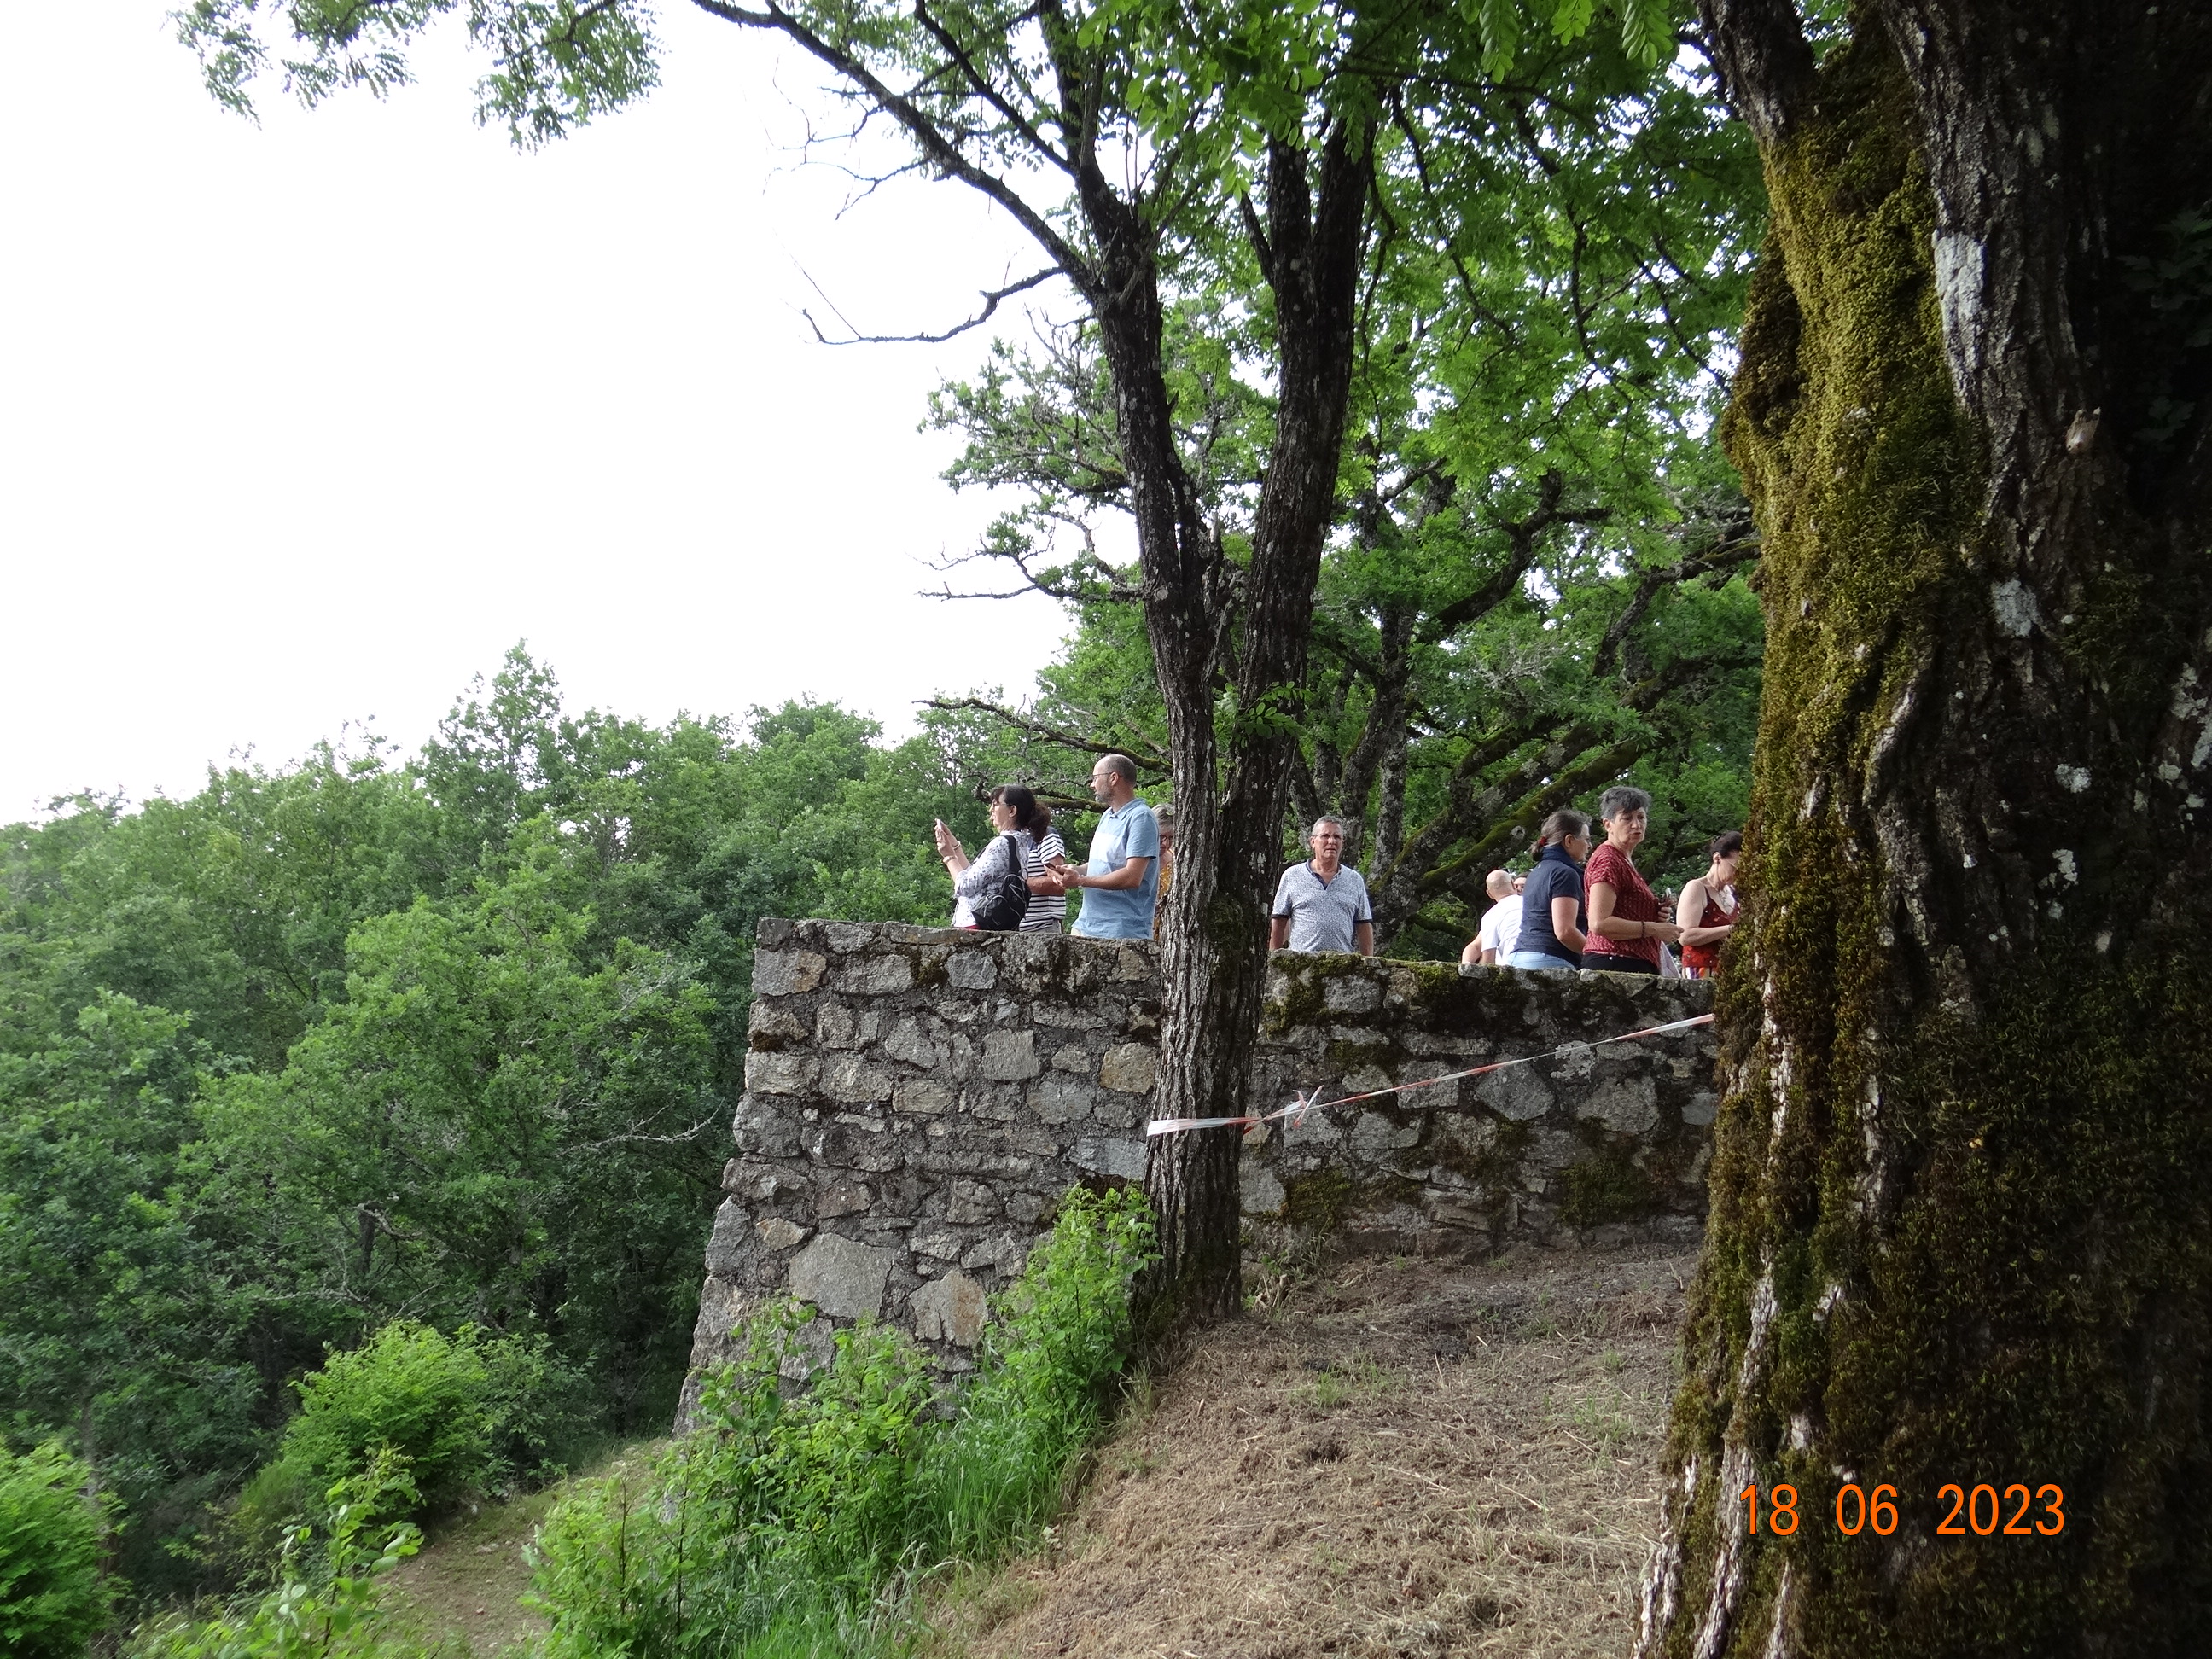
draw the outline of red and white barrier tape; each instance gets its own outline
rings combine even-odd
[[[1710,1013],[1585,1043],[1567,1043],[1546,1053],[1516,1058],[1324,1102],[1319,1099],[1323,1085],[1297,1094],[1291,1103],[1268,1113],[1240,1116],[1152,1120],[1147,1126],[1147,1138],[1182,1132],[1223,1127],[1248,1127],[1280,1118],[1291,1118],[1294,1128],[1308,1112],[1323,1105],[1334,1108],[1381,1097],[1432,1086],[1614,1043],[1668,1035],[1711,1023],[1715,1017]]]

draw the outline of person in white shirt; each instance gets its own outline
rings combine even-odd
[[[1507,871],[1493,869],[1486,878],[1486,890],[1493,902],[1480,924],[1478,934],[1462,951],[1462,963],[1468,965],[1498,965],[1512,950],[1521,927],[1522,902],[1518,881]]]

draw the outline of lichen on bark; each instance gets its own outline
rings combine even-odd
[[[2171,726],[2203,671],[2203,518],[2184,475],[2164,491],[2117,442],[2069,452],[2067,419],[2108,365],[2146,349],[2094,301],[2112,264],[2036,262],[2095,239],[2003,216],[2087,210],[2109,189],[2108,237],[2154,207],[2125,177],[2148,153],[2140,123],[2103,158],[2053,157],[2106,171],[2045,203],[2005,196],[2020,134],[2002,128],[2047,83],[2049,108],[2087,119],[2087,8],[2056,8],[2048,38],[2012,30],[1997,5],[1863,5],[1819,70],[1744,21],[1788,8],[1714,0],[1704,9],[1761,141],[1773,214],[1723,435],[1760,520],[1768,645],[1746,884],[1754,896],[1719,996],[1723,1059],[1707,1246],[1691,1306],[1659,1546],[1645,1579],[1639,1652],[1682,1654],[2188,1653],[2212,1618],[2212,1527],[2203,1511],[2212,1226],[2202,1177],[2212,1166],[2212,997],[2205,990],[2208,848]],[[1938,1536],[1941,1486],[2062,1486],[2066,1526],[2057,1536]],[[1898,1489],[1896,1532],[1842,1534],[1832,1506],[1844,1483]],[[1741,1491],[1796,1488],[1797,1531],[1753,1534]],[[2072,338],[2013,338],[2068,309],[2104,331],[2086,368]],[[2211,192],[2202,125],[2176,126],[2172,156]],[[2212,67],[2212,40],[2200,28],[2180,42]],[[1980,121],[2004,143],[1973,156]]]

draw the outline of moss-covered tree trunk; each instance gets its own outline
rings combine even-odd
[[[1735,105],[1761,142],[1773,212],[1726,435],[1761,520],[1769,648],[1750,836],[1750,920],[1731,946],[1723,988],[1724,1079],[1708,1243],[1693,1297],[1659,1543],[1644,1582],[1639,1654],[2187,1654],[2212,1642],[2212,7],[2051,0],[1863,4],[1817,70],[1789,0],[1704,0],[1705,25]],[[1896,1504],[1862,1524],[1846,1485]],[[1776,1531],[1780,1486],[1795,1488],[1795,1530]]]

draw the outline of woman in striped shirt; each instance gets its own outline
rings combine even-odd
[[[993,878],[1005,872],[1008,836],[1020,850],[1031,896],[1018,931],[1060,932],[1067,903],[1050,866],[1066,858],[1062,839],[1050,826],[1050,814],[1028,787],[1011,783],[995,787],[990,793],[990,818],[999,835],[972,863],[964,849],[940,819],[936,825],[937,846],[955,882],[955,927],[974,927],[969,900],[985,892]]]

